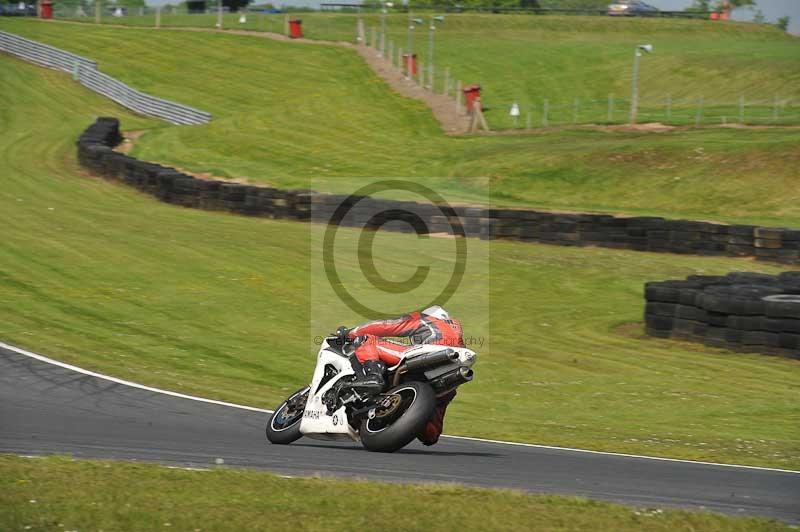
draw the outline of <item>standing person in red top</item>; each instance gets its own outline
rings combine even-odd
[[[403,352],[415,345],[431,344],[455,347],[464,347],[464,341],[460,322],[454,319],[440,306],[433,306],[419,312],[413,312],[394,319],[373,321],[349,330],[346,335],[356,343],[356,356],[363,367],[363,374],[355,381],[354,386],[379,389],[384,387],[384,373],[387,367],[396,365],[401,359]],[[443,431],[443,421],[447,406],[457,393],[454,389],[439,397],[434,414],[419,438],[425,445],[434,445]],[[386,340],[386,338],[410,338],[411,345],[397,343]]]

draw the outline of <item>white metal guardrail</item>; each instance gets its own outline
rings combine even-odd
[[[173,124],[184,125],[194,125],[208,123],[211,119],[211,114],[197,109],[143,93],[132,88],[112,77],[99,71],[95,61],[34,41],[0,30],[0,50],[33,63],[73,74],[74,78],[89,89],[102,95],[137,113],[162,119]]]

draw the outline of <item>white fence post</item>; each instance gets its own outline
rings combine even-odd
[[[744,124],[745,120],[745,99],[744,95],[740,95],[739,102],[739,122],[740,124]]]
[[[572,119],[573,124],[577,124],[579,120],[580,100],[577,98],[574,99],[573,112],[573,121]]]
[[[672,120],[672,99],[670,94],[667,95],[666,104],[666,119],[667,123],[671,122]]]
[[[546,128],[547,127],[549,126],[549,101],[548,99],[544,99],[543,103],[543,107],[542,126]]]
[[[697,103],[697,110],[695,120],[695,125],[700,126],[703,121],[703,112],[704,100],[702,96]]]
[[[773,123],[777,123],[779,116],[779,101],[777,96],[774,96],[773,103]]]

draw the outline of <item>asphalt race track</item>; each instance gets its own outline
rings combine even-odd
[[[416,443],[395,454],[366,453],[358,444],[337,444],[304,439],[288,446],[269,445],[264,436],[266,413],[191,400],[128,386],[53,365],[0,347],[0,453],[33,454],[69,453],[76,457],[147,460],[171,465],[206,467],[223,458],[225,465],[263,469],[287,475],[321,474],[395,481],[455,482],[471,485],[514,488],[535,492],[578,495],[646,507],[672,507],[703,508],[727,513],[765,516],[796,523],[800,521],[800,474],[766,469],[735,467],[548,448],[445,438],[430,449]]]

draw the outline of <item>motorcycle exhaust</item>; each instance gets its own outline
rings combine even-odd
[[[451,349],[447,349],[445,350],[427,354],[412,358],[405,362],[406,369],[409,371],[414,371],[422,369],[428,369],[456,361],[459,357],[458,353]]]
[[[443,391],[451,389],[472,380],[474,376],[473,370],[465,366],[462,366],[451,372],[445,374],[431,381],[431,384],[437,393]]]

